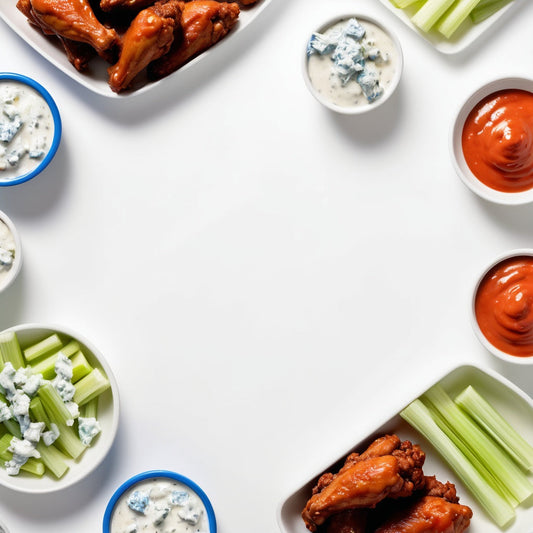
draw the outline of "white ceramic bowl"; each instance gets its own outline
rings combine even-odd
[[[374,24],[389,36],[394,46],[396,56],[395,60],[396,68],[392,80],[384,89],[384,93],[377,99],[374,102],[362,105],[348,106],[342,106],[331,102],[315,88],[309,76],[308,66],[307,43],[304,51],[303,66],[303,75],[305,83],[311,94],[323,105],[331,110],[341,114],[356,115],[367,113],[381,106],[389,99],[396,89],[400,81],[403,70],[403,55],[401,45],[396,35],[381,22],[370,16],[366,15],[349,13],[349,14],[335,16],[322,24],[309,35],[315,32],[319,33],[323,32],[333,25],[341,21],[354,17],[364,26],[365,22]]]
[[[0,484],[10,489],[25,493],[42,494],[55,492],[71,486],[86,477],[97,468],[107,455],[115,439],[118,427],[119,413],[119,398],[118,387],[110,367],[102,355],[95,346],[76,332],[62,326],[37,324],[21,324],[5,330],[15,332],[23,349],[36,343],[54,333],[58,333],[61,339],[74,339],[78,341],[86,358],[93,368],[99,368],[109,379],[111,387],[100,395],[98,407],[98,420],[101,426],[101,432],[96,438],[93,444],[88,448],[77,462],[71,460],[67,461],[70,467],[66,474],[58,480],[46,472],[41,479],[22,472],[17,476],[9,476],[4,468],[0,468]]]
[[[19,234],[14,224],[8,216],[4,212],[0,211],[0,221],[5,224],[12,235],[15,243],[15,253],[13,263],[11,267],[4,278],[0,280],[0,293],[2,292],[10,286],[18,275],[21,269],[22,263],[22,248]]]
[[[480,328],[477,320],[475,307],[478,290],[480,285],[490,271],[496,266],[505,261],[514,257],[529,256],[533,257],[533,249],[525,248],[527,249],[517,249],[501,254],[495,259],[485,268],[475,284],[472,294],[471,305],[471,320],[472,326],[477,337],[483,346],[496,357],[507,362],[520,365],[529,365],[533,364],[533,352],[531,356],[520,356],[512,355],[501,350],[492,344],[484,335]]]
[[[465,185],[472,191],[483,199],[494,203],[508,205],[518,205],[533,202],[533,188],[526,191],[509,193],[495,190],[482,183],[472,172],[466,163],[462,148],[462,134],[465,122],[472,109],[484,98],[498,91],[508,89],[520,89],[533,93],[533,80],[520,77],[505,77],[488,82],[471,94],[461,106],[453,123],[450,136],[450,145],[452,161],[456,172]]]

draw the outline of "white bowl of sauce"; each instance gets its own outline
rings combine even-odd
[[[526,248],[509,251],[499,256],[486,267],[475,286],[472,298],[472,321],[474,332],[482,344],[494,355],[502,360],[516,364],[533,364],[533,249]]]
[[[0,73],[0,186],[10,186],[24,183],[41,173],[49,164],[57,152],[61,137],[62,128],[60,116],[56,103],[46,89],[36,81],[26,76],[15,73]]]
[[[400,43],[396,36],[381,23],[366,15],[348,14],[330,19],[311,34],[306,44],[303,66],[304,81],[312,95],[327,108],[341,114],[362,114],[377,108],[387,101],[398,86],[403,70],[403,56]]]
[[[120,486],[110,500],[105,511],[103,521],[103,533],[123,533],[129,531],[142,531],[146,533],[155,533],[168,530],[177,533],[216,533],[217,528],[214,510],[208,497],[198,485],[183,475],[167,470],[152,470],[135,475]]]
[[[0,293],[9,287],[18,275],[21,269],[22,263],[22,250],[21,241],[17,229],[9,217],[0,210]]]
[[[473,93],[460,108],[453,125],[450,137],[452,160],[457,173],[465,185],[482,198],[491,202],[506,205],[518,205],[533,202],[533,80],[520,77],[505,77],[487,83]]]

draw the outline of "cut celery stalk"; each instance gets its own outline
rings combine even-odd
[[[470,14],[470,17],[473,23],[476,24],[485,20],[494,14],[505,6],[514,0],[481,0],[479,4],[474,8]]]
[[[58,479],[60,478],[69,470],[68,459],[64,454],[53,445],[47,446],[41,441],[36,446],[37,451],[41,454],[41,459],[47,469]]]
[[[400,416],[424,436],[451,467],[481,505],[487,514],[500,528],[504,528],[513,520],[515,513],[512,506],[490,486],[480,473],[467,459],[464,455],[442,430],[433,419],[428,409],[421,400],[417,399],[400,412]]]
[[[61,340],[57,334],[53,334],[48,337],[37,343],[25,349],[24,350],[24,356],[27,362],[30,363],[40,358],[55,352],[61,348],[63,344]]]
[[[411,5],[415,3],[420,0],[390,0],[391,2],[394,6],[402,9]]]
[[[500,479],[511,493],[519,502],[523,502],[533,494],[533,485],[524,473],[501,447],[495,442],[470,418],[457,406],[442,387],[437,385],[428,390],[422,397],[429,401],[477,457],[496,478]]]
[[[71,381],[74,384],[82,378],[89,374],[93,369],[82,352],[80,349],[71,359],[73,376]]]
[[[460,26],[469,16],[472,10],[476,7],[480,0],[458,0],[456,4],[451,8],[441,20],[438,25],[438,31],[448,39],[455,33]]]
[[[110,383],[106,376],[97,368],[94,368],[90,373],[75,384],[76,391],[74,395],[73,401],[77,403],[80,407],[98,396],[110,387]]]
[[[68,426],[64,424],[58,424],[58,428],[60,434],[54,444],[59,449],[64,453],[74,459],[78,459],[82,455],[86,448],[81,441],[77,433],[72,426]]]
[[[55,375],[55,364],[58,358],[59,353],[63,353],[66,357],[70,358],[80,350],[80,346],[78,342],[73,340],[66,344],[62,349],[51,355],[43,359],[38,361],[31,365],[32,371],[35,374],[41,374],[44,379],[52,379]]]
[[[411,17],[411,22],[422,30],[428,32],[454,3],[456,0],[429,0]]]
[[[44,474],[45,470],[43,462],[37,459],[33,458],[29,458],[24,465],[21,466],[21,470],[34,475],[40,477]],[[13,455],[8,449],[11,443],[13,436],[9,434],[4,434],[0,439],[0,459],[4,461],[9,461],[12,459]]]
[[[20,439],[22,438],[22,434],[20,428],[20,426],[16,420],[12,419],[3,422],[4,427],[8,431],[11,436],[15,436]]]
[[[0,334],[0,357],[4,363],[11,362],[11,363],[15,369],[25,366],[25,363],[18,339],[16,335],[13,331],[8,331]]]
[[[98,409],[98,404],[99,400],[97,396],[84,405],[80,410],[80,416],[86,418],[93,418],[97,419]]]
[[[37,396],[31,399],[30,406],[30,413],[33,421],[38,422],[44,422],[47,429],[50,429],[50,420],[45,410],[39,397]]]
[[[38,392],[38,395],[49,418],[49,420],[59,426],[59,424],[65,424],[72,419],[72,416],[61,397],[57,391],[50,382],[44,382],[41,386]]]
[[[521,467],[528,471],[533,471],[533,448],[503,417],[484,397],[471,386],[469,386],[460,394],[455,398],[455,402],[461,407],[505,449]]]

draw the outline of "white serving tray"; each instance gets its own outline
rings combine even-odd
[[[408,11],[397,8],[388,0],[380,0],[381,3],[391,11],[410,28],[433,46],[440,52],[446,54],[455,54],[464,50],[490,29],[493,25],[500,21],[511,11],[516,9],[524,0],[515,0],[507,5],[487,19],[477,24],[471,23],[469,19],[464,22],[462,26],[452,38],[448,40],[435,31],[427,33],[421,31],[412,23],[408,15]]]
[[[277,515],[278,523],[282,533],[308,533],[300,514],[310,496],[317,478],[354,450],[362,451],[373,439],[388,433],[395,433],[403,440],[410,440],[421,445],[426,454],[424,469],[425,475],[436,475],[439,481],[452,481],[456,486],[460,502],[471,507],[474,513],[468,533],[501,533],[500,529],[491,521],[451,470],[440,457],[433,447],[405,422],[398,414],[402,409],[436,383],[440,384],[452,395],[458,393],[468,385],[472,385],[490,401],[504,416],[529,442],[533,442],[533,400],[520,389],[503,377],[495,372],[469,365],[463,365],[454,369],[435,382],[421,387],[405,405],[399,405],[396,411],[387,421],[378,421],[375,431],[354,440],[354,446],[341,455],[324,460],[320,454],[320,450],[315,451],[317,460],[309,476],[279,504]],[[533,533],[533,502],[528,506],[518,507],[516,519],[505,533]]]
[[[253,20],[259,16],[272,0],[261,0],[257,5],[242,9],[237,24],[227,36],[211,48],[195,58],[169,76],[155,82],[148,82],[135,91],[129,91],[119,94],[114,93],[108,86],[106,69],[110,66],[99,58],[94,58],[90,64],[89,71],[85,73],[78,72],[69,62],[63,49],[56,39],[50,39],[31,26],[24,15],[17,9],[15,0],[1,0],[0,5],[0,16],[9,27],[46,59],[55,66],[81,85],[100,95],[115,98],[124,98],[143,93],[162,83],[167,83],[171,80],[185,75],[189,75],[187,71],[195,64],[202,60],[209,54],[217,53],[218,48],[244,30]]]

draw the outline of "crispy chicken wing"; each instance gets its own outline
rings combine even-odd
[[[149,65],[148,70],[150,79],[159,79],[173,72],[190,60],[216,43],[226,35],[235,24],[241,11],[237,3],[218,2],[213,0],[194,0],[184,3],[181,19],[182,32],[180,38],[176,38],[169,52]]]
[[[124,9],[136,11],[150,6],[154,4],[154,0],[100,0],[100,7],[102,11],[109,12],[118,9]]]
[[[332,515],[326,523],[325,533],[365,533],[368,519],[368,509],[351,509]]]
[[[305,506],[302,515],[307,528],[313,532],[331,516],[347,509],[371,508],[386,498],[397,498],[409,496],[424,485],[424,476],[422,471],[425,455],[419,447],[407,441],[384,439],[370,446],[368,450],[359,456],[349,455],[345,464],[336,475],[322,476],[319,480],[316,490]]]
[[[119,39],[116,31],[101,24],[96,17],[88,0],[31,0],[31,11],[33,16],[45,33],[53,33],[66,39],[91,45],[99,54],[104,55],[117,44]]]
[[[123,38],[121,51],[118,62],[108,69],[109,79],[109,84],[113,91],[119,92],[127,88],[138,73],[142,71],[149,63],[167,53],[174,39],[175,28],[179,23],[182,3],[177,0],[169,0],[165,2],[157,2],[151,7],[144,9],[135,17]]]

